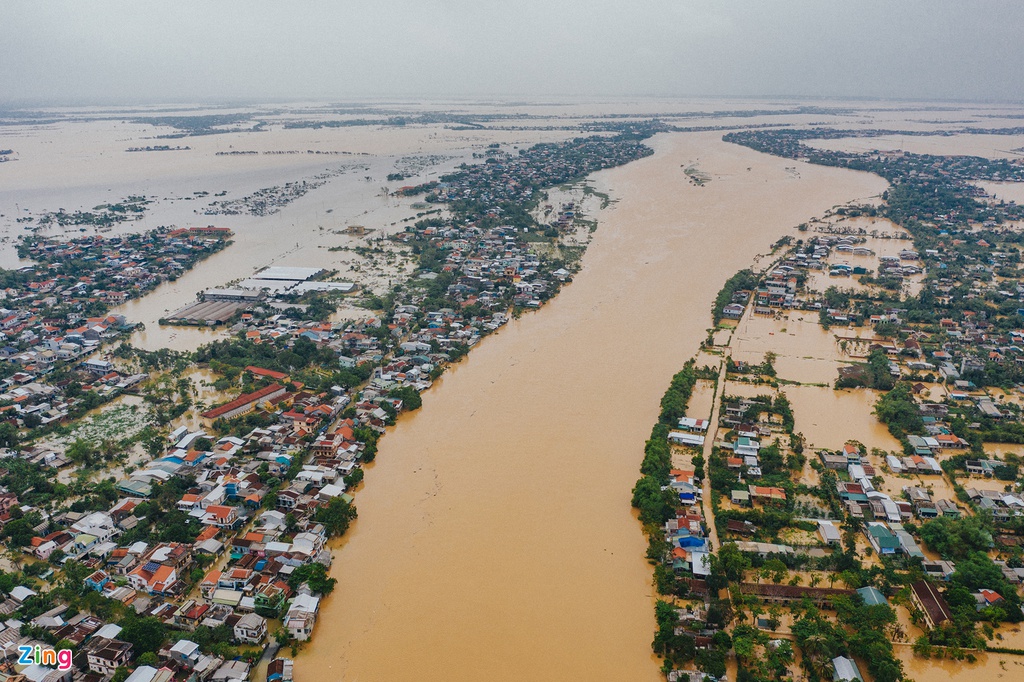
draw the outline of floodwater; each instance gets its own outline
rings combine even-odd
[[[799,311],[780,311],[775,317],[752,314],[749,310],[738,325],[731,343],[733,360],[757,364],[763,362],[766,352],[773,352],[776,356],[774,364],[778,378],[790,381],[831,385],[837,378],[842,359],[851,360],[845,356],[835,338],[836,330],[826,330],[820,325],[818,313]],[[842,330],[837,333],[863,334],[864,330]]]
[[[792,163],[721,142],[719,133],[660,135],[652,141],[656,156],[593,176],[598,186],[619,201],[597,217],[601,224],[586,255],[582,272],[552,303],[512,324],[484,343],[425,396],[423,411],[403,417],[385,438],[357,501],[360,516],[337,555],[331,572],[340,582],[323,606],[314,639],[296,658],[298,680],[657,680],[660,673],[649,648],[654,626],[650,567],[644,559],[645,541],[629,506],[630,492],[664,386],[705,338],[711,302],[725,279],[798,224],[840,202],[881,192],[886,183],[868,174],[802,165],[798,179],[784,169]],[[702,188],[689,185],[683,170],[697,161],[712,180]]]
[[[895,654],[903,662],[905,672],[909,678],[918,682],[966,682],[976,680],[983,675],[986,679],[1003,680],[1010,682],[1024,678],[1024,658],[1012,655],[976,653],[977,660],[975,664],[950,660],[924,659],[913,655],[911,644],[895,645]]]
[[[952,136],[933,135],[921,136],[906,136],[892,135],[873,137],[840,138],[825,140],[807,140],[808,145],[819,149],[855,152],[890,151],[905,151],[918,154],[955,155],[970,155],[993,159],[1000,158],[1014,159],[1020,157],[1019,149],[1024,145],[1024,135],[971,134]]]
[[[195,300],[198,292],[242,279],[267,266],[314,266],[337,271],[337,277],[381,293],[403,277],[410,260],[398,254],[382,255],[371,264],[350,251],[329,250],[362,245],[402,230],[421,197],[399,197],[390,192],[399,186],[427,181],[451,170],[490,143],[499,143],[512,152],[516,146],[569,137],[572,133],[559,131],[450,131],[441,126],[415,126],[382,132],[376,128],[284,129],[276,126],[262,133],[229,133],[166,141],[152,138],[170,129],[117,120],[95,121],[72,120],[58,124],[5,130],[6,143],[17,149],[19,161],[0,165],[0,268],[25,265],[16,255],[16,239],[31,232],[14,219],[58,210],[85,210],[132,195],[142,195],[152,200],[142,220],[115,225],[104,237],[157,228],[215,225],[234,230],[233,245],[205,260],[177,279],[115,309],[146,328],[131,339],[139,348],[189,350],[214,339],[214,331],[194,327],[160,326],[157,320]],[[325,184],[268,215],[204,215],[209,202],[236,200],[263,189],[310,178],[329,171]],[[126,153],[128,147],[168,143],[191,148],[180,151]],[[40,228],[40,236],[97,234],[95,228]],[[401,183],[385,179],[395,169],[413,173]],[[345,229],[356,224],[369,230],[365,235],[351,235]],[[245,150],[259,154],[234,156],[224,154]],[[322,154],[291,153],[314,149]]]
[[[763,395],[775,396],[779,391],[785,393],[793,409],[796,432],[804,436],[809,447],[831,449],[837,449],[849,441],[859,441],[869,448],[901,451],[901,445],[876,418],[873,413],[874,405],[881,393],[866,388],[835,390],[831,387],[812,385],[782,385],[778,390],[767,384],[748,383],[734,380],[726,384],[725,395],[732,397],[744,397],[751,398]]]
[[[784,386],[783,390],[789,399],[794,413],[795,430],[803,434],[809,446],[824,448],[839,448],[849,440],[859,441],[869,448],[901,451],[900,444],[877,419],[872,412],[880,394],[874,390],[863,388],[836,391],[830,387],[808,386]]]
[[[664,386],[705,337],[711,301],[725,279],[783,235],[802,236],[792,228],[851,200],[874,204],[886,183],[874,176],[778,159],[721,142],[719,133],[661,135],[654,140],[656,156],[593,177],[618,202],[598,216],[601,223],[577,279],[552,304],[509,325],[436,384],[420,413],[404,416],[386,439],[358,497],[360,518],[336,552],[337,591],[324,602],[315,638],[297,657],[298,680],[659,680],[649,644],[654,629],[650,567],[643,559],[645,542],[629,506],[630,491]],[[356,224],[371,228],[371,239],[395,230],[418,208],[381,190],[403,155],[424,157],[410,184],[441,174],[492,142],[507,148],[573,136],[568,130],[449,130],[442,126],[370,127],[237,133],[184,139],[189,151],[127,154],[125,147],[150,144],[160,129],[113,119],[4,129],[19,161],[0,166],[0,267],[19,266],[13,240],[27,232],[14,218],[58,209],[85,209],[135,193],[155,199],[143,221],[116,226],[110,234],[167,226],[218,224],[235,230],[235,245],[122,310],[148,327],[134,341],[145,348],[191,348],[212,338],[210,330],[156,326],[157,319],[193,300],[197,291],[248,275],[264,265],[319,265],[368,287],[383,287],[405,267],[400,262],[369,264],[333,247],[362,243],[343,231]],[[814,318],[793,317],[736,330],[737,351],[755,362],[777,344],[779,376],[796,381],[830,383],[846,357]],[[896,443],[870,413],[876,395],[867,390],[840,392],[818,386],[786,386],[801,430],[813,444],[835,447],[850,439],[893,450]],[[346,165],[347,171],[271,216],[205,216],[200,209],[220,190],[232,199]],[[667,111],[789,107],[783,104],[619,100],[611,103],[553,104],[531,109],[552,119],[507,119],[508,126],[558,125],[610,109],[644,115]],[[1013,156],[1024,135],[834,140],[821,147],[901,148],[931,152]],[[977,675],[979,666],[914,659],[902,648],[911,678],[928,682]],[[889,105],[854,115],[858,124],[926,129],[949,127],[941,122],[911,121]],[[1010,680],[1024,675],[1019,657],[981,656],[987,674]],[[767,119],[775,123],[849,125],[849,117],[815,112]],[[710,384],[695,392],[692,414],[704,417],[713,398]],[[710,179],[703,188],[688,183],[683,171],[694,166]],[[341,157],[280,154],[305,149],[352,152]],[[991,185],[997,196],[1020,200],[1019,186]],[[964,111],[928,111],[928,118],[957,120]],[[197,399],[210,404],[218,392],[200,385]],[[217,156],[218,151],[259,150],[256,156]],[[750,125],[753,119],[720,117],[716,123]],[[737,392],[771,389],[733,384]],[[877,243],[879,255],[900,242]],[[1022,647],[1019,631],[1006,640]]]
[[[975,184],[982,188],[997,201],[1003,201],[1020,203],[1024,203],[1024,183],[1016,182],[976,182]]]

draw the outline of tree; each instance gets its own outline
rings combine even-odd
[[[869,359],[868,363],[870,371],[871,381],[871,387],[880,390],[889,390],[893,388],[895,383],[889,368],[889,360],[884,351],[876,349],[869,354]]]
[[[328,537],[337,537],[343,535],[347,530],[351,522],[357,518],[356,508],[342,497],[333,497],[328,504],[318,508],[314,514],[314,521],[323,524]]]
[[[155,652],[147,651],[138,656],[137,661],[138,665],[146,665],[155,667],[159,665],[159,660]]]
[[[9,522],[3,529],[3,534],[9,538],[9,546],[16,548],[28,546],[35,535],[35,531],[28,521],[23,518]]]
[[[735,543],[730,542],[722,545],[718,552],[710,556],[710,568],[709,585],[713,590],[725,587],[728,582],[741,582],[745,571],[750,568],[750,559],[740,551]]]
[[[401,400],[403,404],[403,408],[409,411],[413,411],[419,409],[422,405],[422,399],[419,393],[411,386],[403,386],[391,390],[388,395],[393,398]]]
[[[307,584],[312,591],[326,596],[332,592],[337,582],[335,578],[329,577],[325,566],[316,562],[305,564],[296,568],[288,579],[288,584],[292,589],[296,589],[303,583]]]
[[[662,490],[660,482],[652,476],[643,476],[637,483],[633,489],[632,506],[640,511],[640,519],[642,523],[660,525],[673,516],[675,512],[676,497],[670,489]]]
[[[844,637],[842,631],[821,615],[815,608],[811,607],[803,618],[793,624],[792,631],[798,644],[803,652],[803,661],[806,668],[820,679],[828,679],[831,665],[831,659],[843,652],[844,648]]]
[[[901,382],[877,401],[874,410],[876,415],[881,422],[886,424],[891,434],[898,439],[902,439],[908,434],[921,432],[924,425],[917,404],[913,398],[909,384],[905,382]]]
[[[18,431],[16,427],[9,422],[0,423],[0,447],[14,447],[18,442]]]
[[[987,526],[986,520],[980,516],[970,516],[957,519],[943,516],[928,521],[921,525],[919,533],[922,539],[930,549],[937,552],[945,559],[956,560],[967,557],[971,552],[986,551],[993,545],[992,535]]]
[[[158,651],[167,638],[167,627],[158,619],[151,616],[144,617],[130,616],[120,623],[123,628],[119,638],[132,644],[137,654]]]
[[[87,465],[92,463],[97,453],[95,446],[91,443],[78,437],[65,451],[66,456],[71,460],[80,465]]]
[[[787,577],[788,570],[785,564],[777,557],[773,557],[765,562],[762,567],[762,571],[765,576],[770,578],[776,584],[781,583]]]
[[[781,624],[781,611],[777,605],[773,605],[769,607],[769,617],[767,621],[770,630],[777,631]]]
[[[360,467],[355,467],[350,474],[344,476],[343,480],[346,486],[352,487],[357,485],[364,479],[364,470]]]

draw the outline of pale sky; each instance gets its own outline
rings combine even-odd
[[[380,97],[573,96],[761,96],[1024,100],[1024,3],[1020,0],[411,0],[380,0],[376,2],[291,0],[0,0],[0,104],[124,103]]]

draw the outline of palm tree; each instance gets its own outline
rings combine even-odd
[[[809,669],[821,679],[827,679],[828,675],[831,658],[829,651],[831,644],[827,636],[819,632],[806,638],[801,645],[804,652],[804,663]]]

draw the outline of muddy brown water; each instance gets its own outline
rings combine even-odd
[[[655,137],[656,156],[594,176],[597,184],[620,201],[599,216],[601,223],[575,282],[539,312],[525,316],[486,341],[425,397],[423,411],[403,417],[385,438],[357,501],[360,517],[336,555],[332,571],[340,584],[324,603],[314,639],[296,658],[297,680],[656,680],[660,673],[649,647],[654,628],[650,566],[644,561],[645,540],[628,504],[643,448],[668,379],[697,350],[709,324],[708,308],[724,280],[796,225],[839,202],[880,193],[886,185],[877,176],[804,165],[797,180],[783,169],[792,163],[721,142],[716,134],[680,134]],[[683,169],[696,161],[713,179],[703,188],[688,184]]]

